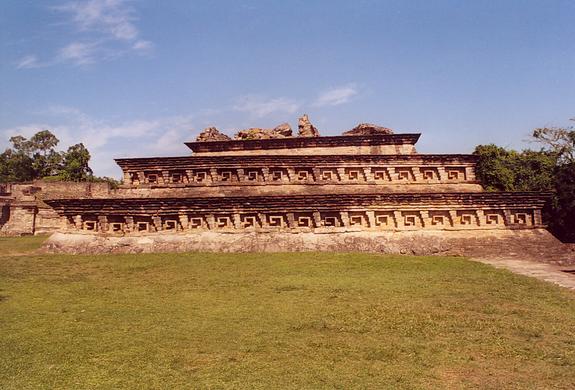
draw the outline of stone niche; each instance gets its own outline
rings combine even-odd
[[[146,171],[144,174],[146,183],[154,185],[163,184],[163,177],[161,172],[159,171]]]
[[[207,228],[207,223],[205,217],[201,215],[190,215],[188,219],[190,229],[195,230],[203,229]]]
[[[82,222],[82,229],[86,231],[93,232],[97,232],[100,228],[98,221],[98,220],[95,216],[93,217],[89,217],[83,218]]]
[[[206,183],[208,180],[210,176],[209,177],[209,173],[207,170],[203,170],[199,169],[201,170],[193,170],[193,172],[192,181],[198,183]]]
[[[483,212],[485,221],[484,222],[487,227],[490,227],[505,226],[505,217],[503,212],[499,210],[484,210]]]
[[[466,175],[465,168],[463,167],[447,167],[445,168],[447,180],[450,181],[462,181],[466,180]]]
[[[129,172],[127,175],[127,180],[134,186],[138,186],[141,184],[140,181],[140,177],[138,173],[136,172]]]
[[[288,172],[286,168],[280,168],[274,167],[269,170],[270,180],[273,182],[283,182],[288,180]]]
[[[189,181],[185,171],[181,170],[177,170],[175,171],[170,171],[170,182],[173,184],[177,184],[186,183]]]
[[[227,169],[218,169],[217,174],[218,172],[218,177],[219,181],[224,182],[238,182],[239,180],[237,170],[229,168],[225,168]]]
[[[267,222],[267,226],[271,228],[275,228],[280,229],[284,228],[288,226],[288,223],[287,218],[285,214],[281,214],[277,213],[279,214],[269,214],[266,216]]]
[[[233,215],[229,214],[216,214],[215,216],[214,214],[215,228],[218,229],[234,229],[234,226]]]
[[[320,170],[320,179],[326,181],[339,181],[337,169],[333,168],[323,168],[321,169]]]
[[[241,228],[246,229],[255,229],[261,227],[261,222],[257,214],[241,214],[240,217]]]
[[[396,177],[398,181],[407,182],[414,181],[415,179],[413,172],[411,168],[395,168],[395,171]]]
[[[325,228],[329,228],[342,227],[343,225],[340,213],[336,212],[321,212],[320,214],[321,226]]]
[[[175,215],[172,215],[168,216],[162,217],[162,230],[169,232],[176,232],[181,231],[183,227],[182,227],[180,223],[179,216]]]
[[[531,211],[532,210],[512,210],[511,213],[511,222],[513,225],[528,226],[532,226],[533,224],[533,215]]]
[[[361,167],[355,167],[353,168],[345,168],[344,171],[345,179],[349,181],[365,181],[365,177],[364,175]]]
[[[394,217],[394,213],[390,211],[376,211],[374,214],[374,224],[377,229],[395,229],[396,225],[396,222]]]
[[[411,229],[418,229],[423,227],[422,221],[421,218],[419,211],[404,211],[406,212],[401,212],[401,217],[403,225],[404,228]]]
[[[435,210],[429,212],[429,223],[431,228],[442,229],[453,226],[452,225],[451,217],[448,211],[442,210]]]
[[[156,230],[154,226],[153,221],[151,217],[139,216],[135,216],[137,217],[133,217],[133,222],[134,226],[133,228],[134,232],[139,233],[146,233],[151,232]]]
[[[439,180],[439,176],[438,169],[433,167],[423,167],[419,169],[422,179],[428,181],[434,181]]]
[[[361,211],[350,211],[349,213],[348,211],[349,226],[353,228],[357,228],[362,229],[369,228],[369,221],[366,213]]]
[[[470,228],[478,226],[477,216],[475,212],[471,210],[457,210],[456,213],[455,223],[460,228],[464,227],[466,228]]]
[[[316,222],[315,222],[313,213],[309,212],[296,212],[295,214],[294,212],[294,217],[295,227],[299,228],[300,229],[312,229],[316,227],[317,227]]]
[[[313,171],[311,168],[296,168],[295,171],[295,181],[304,182],[309,182],[314,180]]]
[[[264,178],[263,173],[261,169],[250,168],[245,170],[245,177],[248,182],[263,182]]]
[[[391,181],[391,177],[388,170],[385,168],[372,168],[372,173],[374,180],[379,181]]]

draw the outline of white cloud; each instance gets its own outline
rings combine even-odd
[[[294,100],[283,97],[268,99],[250,95],[239,98],[233,108],[234,110],[247,113],[256,118],[261,118],[274,113],[286,113],[291,114],[297,111],[300,106],[301,105]]]
[[[189,150],[182,143],[191,139],[192,117],[180,116],[167,117],[148,120],[133,120],[114,123],[97,120],[74,108],[63,106],[54,106],[40,113],[44,115],[44,120],[40,122],[30,123],[6,129],[0,130],[0,146],[9,146],[9,137],[16,135],[22,135],[28,137],[43,129],[50,129],[60,140],[59,148],[63,150],[74,144],[82,142],[88,149],[92,156],[91,165],[96,175],[119,177],[120,171],[114,162],[112,158],[127,157],[158,156],[173,155],[187,155]]]
[[[0,145],[2,148],[10,146],[9,139],[14,136],[21,135],[27,138],[31,137],[33,135],[39,131],[47,129],[50,129],[49,125],[45,123],[30,123],[25,125],[19,126],[12,128],[5,129],[0,132],[2,134],[2,138],[0,141]]]
[[[332,88],[320,94],[314,103],[314,106],[320,107],[325,106],[335,106],[349,102],[352,98],[358,94],[358,90],[355,84],[348,84],[348,85]]]
[[[43,114],[53,115],[55,116],[59,115],[63,116],[65,115],[77,117],[81,117],[87,120],[88,116],[87,116],[81,111],[73,107],[62,105],[53,105],[45,109],[36,113]]]
[[[17,69],[29,69],[36,68],[44,66],[44,65],[39,62],[37,57],[33,55],[27,55],[20,59],[16,65]]]
[[[132,45],[132,49],[139,51],[148,51],[152,49],[154,47],[153,46],[152,42],[143,40],[138,40]]]
[[[85,65],[118,57],[130,53],[145,54],[150,53],[154,46],[152,42],[140,38],[140,32],[135,23],[136,19],[133,7],[129,6],[127,0],[91,0],[83,1],[75,0],[52,8],[70,17],[69,21],[75,28],[75,40],[60,48],[50,61],[40,63],[35,55],[28,55],[22,58],[15,66],[19,69],[27,69],[66,63],[71,63],[75,65]]]
[[[96,43],[73,42],[68,45],[60,49],[58,53],[58,59],[65,62],[71,62],[77,65],[84,65],[94,63],[96,59],[96,54],[98,50],[98,47]]]
[[[80,30],[87,31],[94,31],[111,36],[115,39],[131,41],[138,37],[139,32],[133,22],[135,19],[133,9],[127,6],[125,0],[90,0],[86,1],[71,1],[55,9],[72,14],[72,20]]]
[[[179,129],[175,128],[167,131],[156,140],[152,146],[147,150],[150,150],[151,154],[157,153],[164,154],[182,154],[185,150],[182,144],[188,139],[183,139],[182,133]]]

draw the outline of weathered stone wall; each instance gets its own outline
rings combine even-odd
[[[342,189],[351,186],[375,185],[390,188],[393,192],[411,191],[409,186],[413,185],[414,190],[423,189],[428,192],[434,192],[435,187],[441,188],[445,185],[456,185],[462,191],[466,191],[468,184],[471,191],[480,186],[475,177],[473,166],[441,167],[434,166],[428,167],[414,167],[378,168],[355,166],[357,167],[310,167],[264,168],[241,168],[154,170],[150,169],[137,172],[124,172],[124,188],[162,188],[183,189],[188,187],[198,189],[205,187],[228,187],[233,186],[246,187],[246,192],[254,189],[248,187],[285,187],[286,194],[293,190],[298,191],[298,186],[329,186],[338,186]]]
[[[37,199],[58,198],[100,198],[109,196],[110,192],[110,188],[108,183],[67,182],[54,182],[37,180],[29,183],[16,183],[10,184],[10,192],[5,195],[9,199],[15,201],[36,201]]]
[[[110,195],[110,189],[108,183],[62,182],[35,181],[30,183],[15,183],[3,186],[3,190],[0,202],[0,235],[16,235],[39,234],[54,232],[61,228],[61,219],[53,209],[44,202],[45,199],[56,198],[62,199],[71,198],[103,198]]]
[[[318,195],[327,193],[334,194],[363,194],[378,193],[382,194],[389,193],[423,193],[482,192],[483,188],[479,184],[467,183],[458,183],[426,184],[422,183],[412,184],[383,185],[366,183],[360,184],[311,184],[307,185],[293,184],[278,184],[269,183],[265,185],[225,185],[213,186],[179,187],[174,186],[153,188],[122,188],[113,192],[113,196],[119,198],[130,198],[195,197],[224,196],[257,196],[290,195]]]
[[[89,231],[93,234],[143,234],[167,231],[227,231],[231,233],[241,233],[254,230],[263,232],[281,230],[296,232],[325,229],[329,231],[366,230],[457,230],[490,229],[529,229],[545,227],[541,217],[541,210],[547,199],[546,194],[532,193],[510,193],[469,192],[461,193],[324,194],[320,195],[197,197],[120,198],[96,199],[58,199],[46,201],[58,212],[68,229]]]
[[[13,194],[20,189],[20,192],[25,192],[25,187],[32,187],[35,189],[34,193],[36,197],[41,199],[56,198],[100,198],[109,196],[110,192],[110,188],[108,183],[71,182],[56,182],[36,181],[31,184],[17,184],[13,185]]]
[[[415,145],[421,134],[415,134],[389,134],[350,136],[307,137],[291,137],[279,138],[205,142],[188,142],[184,143],[193,151],[194,155],[200,155],[204,156],[217,155],[223,156],[230,155],[326,155],[357,155],[408,154],[416,154]]]
[[[48,207],[49,208],[38,208],[36,216],[35,230],[34,233],[37,234],[45,234],[54,232],[58,230],[62,227],[61,219],[57,213],[53,209]]]
[[[313,251],[342,252],[365,252],[425,255],[460,255],[480,257],[500,256],[503,249],[506,256],[526,258],[531,258],[552,263],[563,263],[574,262],[575,253],[567,251],[565,246],[544,229],[514,230],[436,231],[375,232],[317,233],[251,233],[231,234],[215,232],[203,232],[198,234],[180,233],[142,236],[138,237],[108,237],[76,233],[56,233],[44,243],[43,251],[53,253],[93,254],[98,253],[132,253],[201,251],[216,252],[290,252]]]
[[[472,192],[481,191],[481,187],[475,176],[476,156],[462,155],[425,155],[409,156],[387,155],[360,155],[356,156],[334,155],[324,156],[318,155],[301,157],[291,156],[227,156],[120,159],[116,161],[124,171],[123,186],[114,195],[121,196],[129,192],[121,190],[137,188],[149,190],[167,188],[177,196],[191,191],[205,195],[218,194],[230,195],[343,193],[370,192]]]
[[[9,204],[1,203],[0,204],[0,229],[7,223],[10,215],[10,208]]]
[[[417,153],[414,145],[384,145],[362,146],[343,146],[321,147],[293,148],[262,149],[260,150],[245,150],[209,151],[203,151],[195,152],[196,155],[207,156],[229,156],[252,155],[295,155],[299,156],[312,155],[376,155],[387,154],[410,155]]]
[[[0,228],[0,234],[5,235],[23,235],[34,234],[35,230],[35,220],[36,208],[33,203],[26,204],[16,203],[11,205],[10,204],[7,221]]]

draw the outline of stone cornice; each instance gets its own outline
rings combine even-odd
[[[416,165],[420,162],[427,164],[437,164],[456,163],[475,164],[478,156],[467,154],[415,154],[411,155],[399,154],[391,154],[389,155],[306,155],[302,156],[290,155],[281,155],[217,156],[192,156],[170,157],[124,158],[115,159],[116,163],[123,169],[134,170],[145,168],[163,169],[168,168],[220,167],[265,166],[263,167],[278,166],[311,165],[315,166],[319,164],[336,165],[347,164],[345,165],[385,164],[398,162],[404,164],[411,164]]]
[[[419,133],[408,133],[404,134],[377,135],[357,136],[337,136],[303,137],[280,138],[268,139],[246,140],[217,141],[195,142],[186,142],[185,145],[189,147],[194,153],[260,150],[279,149],[288,149],[320,147],[353,146],[351,147],[366,146],[391,145],[414,145],[418,140],[421,134]]]
[[[111,198],[89,199],[51,199],[45,201],[61,215],[72,215],[89,213],[111,215],[164,215],[182,212],[222,212],[249,211],[258,212],[275,211],[320,210],[366,208],[388,208],[415,209],[434,208],[447,209],[486,208],[506,208],[511,209],[520,208],[542,208],[549,200],[551,194],[532,192],[484,192],[480,193],[413,193],[306,195],[235,197],[213,197],[203,198],[199,197],[177,198]]]

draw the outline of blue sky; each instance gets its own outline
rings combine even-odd
[[[28,136],[42,129],[52,129],[64,146],[83,141],[92,153],[92,165],[97,175],[120,176],[112,158],[189,154],[182,142],[194,139],[203,128],[213,125],[229,134],[246,127],[272,127],[285,121],[297,128],[297,117],[306,112],[323,135],[337,135],[363,121],[394,128],[396,132],[423,132],[418,148],[421,153],[470,153],[477,144],[493,143],[514,148],[534,147],[525,141],[534,127],[570,125],[569,118],[575,117],[575,0],[421,1],[330,0],[237,1],[117,0],[57,1],[3,0],[0,15],[0,148],[7,147],[10,135],[21,134]]]

